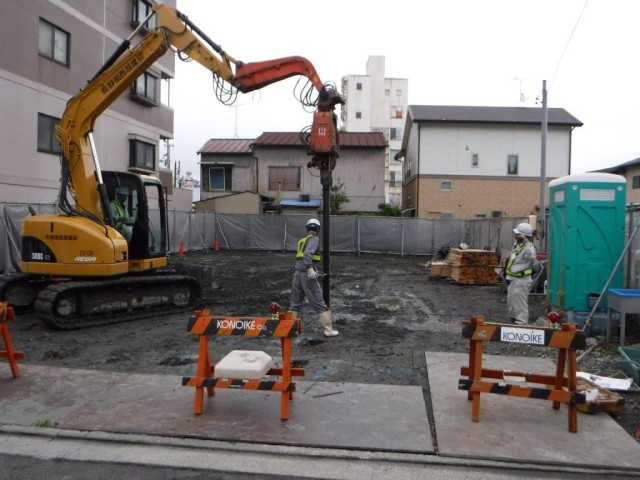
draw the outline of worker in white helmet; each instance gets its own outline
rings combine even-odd
[[[337,336],[339,332],[333,329],[331,312],[325,303],[318,280],[317,265],[320,260],[320,241],[317,235],[320,230],[320,222],[315,218],[309,220],[306,225],[307,235],[298,241],[295,268],[291,290],[290,309],[296,317],[306,297],[314,310],[318,313],[324,336],[329,337]]]
[[[507,292],[507,300],[508,312],[512,323],[519,325],[525,325],[529,323],[528,297],[532,282],[532,276],[536,259],[536,249],[532,243],[533,231],[532,227],[527,223],[521,223],[513,230],[515,235],[515,242],[512,250],[507,262],[505,271],[506,279],[509,285]]]

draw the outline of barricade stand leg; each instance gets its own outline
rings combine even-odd
[[[208,346],[208,339],[207,335],[203,334],[199,336],[198,360],[197,367],[197,378],[210,378],[212,375],[212,366]],[[197,386],[196,390],[194,410],[194,414],[202,414],[203,408],[204,386]],[[208,396],[213,396],[215,393],[213,387],[207,387]]]
[[[7,322],[15,319],[13,308],[9,307],[6,301],[2,303],[0,303],[0,332],[2,336],[5,347],[5,350],[0,351],[0,358],[6,357],[9,362],[13,378],[18,378],[20,375],[19,368],[16,359],[24,359],[24,353],[15,351],[10,335]]]
[[[283,368],[282,375],[283,384],[290,385],[292,376],[291,374],[292,348],[292,342],[290,337],[281,339]],[[287,391],[283,391],[281,394],[281,420],[288,420],[289,404],[291,397],[291,392]]]
[[[575,349],[569,349],[568,358],[568,390],[574,394],[577,392],[577,378],[576,372],[577,362]],[[569,431],[575,433],[577,432],[577,405],[574,401],[568,403],[569,411]]]
[[[281,351],[284,352],[285,350],[285,345],[288,340],[289,344],[290,342],[289,351],[292,352],[292,343],[291,345],[292,340],[289,338],[281,338]],[[292,359],[287,367],[287,364],[283,365],[283,381],[285,381],[284,378],[284,374],[286,368],[290,373],[289,372],[290,377],[289,376],[290,380],[293,375],[292,374],[291,365]],[[289,393],[289,399],[293,399],[293,393],[291,390]]]
[[[470,378],[473,382],[482,380],[482,357],[483,345],[482,340],[471,339],[471,341],[469,366],[471,375]],[[468,398],[473,401],[472,408],[472,422],[479,422],[480,418],[480,391],[469,391]],[[470,321],[478,327],[484,326],[484,316],[473,316]]]
[[[559,348],[558,351],[555,382],[554,386],[555,390],[562,390],[564,382],[564,376],[566,361],[567,354],[567,350],[563,348]],[[557,410],[560,408],[561,402],[559,401],[554,401],[552,405],[553,405],[553,409]]]

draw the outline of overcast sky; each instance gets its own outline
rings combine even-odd
[[[223,2],[211,0],[177,0],[177,8],[233,57],[246,62],[261,61],[299,54],[312,62],[323,82],[332,81],[339,86],[343,75],[363,74],[370,55],[386,56],[385,77],[407,78],[409,105],[524,106],[539,108],[543,81],[547,79],[548,107],[563,108],[585,124],[573,131],[572,174],[619,164],[640,157],[640,42],[638,35],[640,0],[370,0],[350,0],[314,2],[295,0],[245,0],[241,2]],[[181,172],[190,171],[199,179],[198,150],[211,138],[254,138],[266,131],[299,131],[313,120],[292,95],[297,79],[290,79],[239,97],[233,107],[221,105],[213,93],[211,73],[195,62],[187,63],[176,60],[176,79],[172,82],[170,103],[175,112],[175,136],[170,158],[181,161]]]

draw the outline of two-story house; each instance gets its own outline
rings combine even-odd
[[[541,140],[542,110],[538,108],[516,107],[489,107],[410,105],[401,151],[397,157],[403,161],[403,192],[402,207],[408,215],[425,218],[458,218],[463,219],[536,214],[539,208],[541,173]],[[571,165],[571,135],[574,128],[582,126],[581,122],[562,108],[549,108],[547,125],[545,175],[547,181],[569,174]]]
[[[317,169],[307,167],[311,159],[307,154],[307,146],[300,137],[300,132],[265,132],[256,139],[210,139],[198,152],[201,156],[201,202],[244,192],[260,195],[260,199],[272,198],[271,207],[276,208],[288,201],[302,202],[317,210],[321,207],[322,187]],[[332,176],[334,185],[344,184],[344,193],[349,199],[342,209],[357,212],[372,212],[378,210],[378,204],[385,203],[384,186],[384,158],[388,144],[383,134],[370,132],[359,133],[340,132],[340,153]]]
[[[626,202],[634,204],[640,204],[640,158],[637,158],[612,167],[597,170],[597,172],[603,172],[621,175],[627,179]]]

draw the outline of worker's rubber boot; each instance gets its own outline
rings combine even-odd
[[[332,328],[332,317],[331,312],[332,311],[328,310],[323,312],[319,313],[319,317],[320,323],[323,328],[323,333],[325,337],[335,337],[340,333]]]
[[[298,316],[298,312],[296,311],[291,310],[289,311],[293,314],[293,318],[295,319],[299,318]]]

